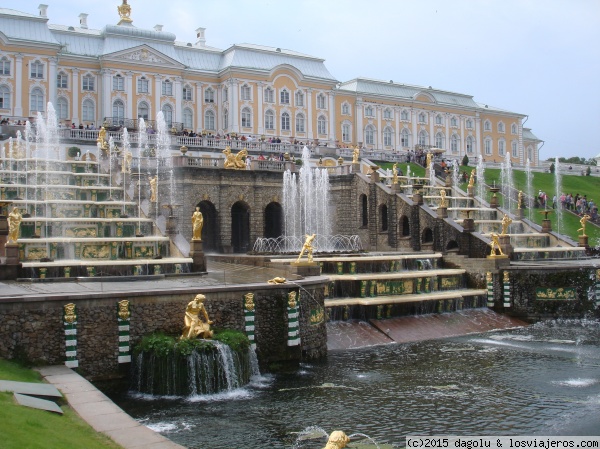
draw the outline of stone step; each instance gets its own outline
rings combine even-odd
[[[466,273],[466,269],[435,269],[433,270],[420,270],[404,271],[380,273],[348,274],[337,275],[331,274],[327,275],[331,281],[341,281],[386,280],[404,279],[421,278],[439,276],[461,275]]]
[[[371,297],[354,297],[334,299],[325,299],[325,307],[333,307],[357,305],[370,306],[429,301],[435,301],[462,297],[487,295],[487,290],[483,289],[459,289],[461,290],[440,291],[427,293]]]

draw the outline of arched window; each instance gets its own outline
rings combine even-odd
[[[223,128],[227,130],[228,128],[228,122],[229,118],[228,111],[229,110],[225,109],[223,111]]]
[[[93,76],[91,75],[85,75],[82,79],[82,90],[87,91],[94,91],[95,89],[95,80]]]
[[[148,120],[149,118],[149,104],[144,101],[143,101],[139,103],[138,108],[138,118],[143,118],[144,120]]]
[[[222,91],[223,93],[223,100],[224,102],[228,101],[228,88],[224,87]]]
[[[137,80],[137,83],[138,93],[148,93],[149,91],[149,80],[143,76]]]
[[[35,88],[31,91],[30,98],[30,111],[35,112],[44,112],[44,104],[45,104],[43,91],[39,88]]]
[[[57,75],[57,88],[64,88],[64,89],[68,88],[68,75],[64,72],[60,71]]]
[[[342,114],[347,115],[351,114],[350,113],[350,107],[348,103],[344,103],[342,106]]]
[[[511,143],[512,157],[517,158],[518,156],[518,145],[516,141],[512,141]]]
[[[116,120],[116,123],[121,124],[124,119],[124,103],[120,100],[115,100],[113,104],[113,120],[117,119]]]
[[[64,120],[68,118],[69,118],[68,108],[68,104],[67,100],[63,97],[59,97],[57,100],[56,106],[56,110],[57,118],[60,120]]]
[[[428,143],[428,136],[426,131],[425,130],[421,130],[418,135],[419,145],[427,145]]]
[[[82,108],[82,120],[85,121],[90,122],[94,122],[95,120],[95,110],[94,103],[91,99],[87,99],[83,101]]]
[[[171,127],[173,123],[173,108],[168,104],[164,104],[162,108],[164,119],[168,127]]]
[[[517,134],[517,126],[514,122],[512,125],[511,123],[511,134]]]
[[[119,74],[118,74],[113,77],[113,90],[116,91],[124,91],[124,78]]]
[[[317,120],[317,130],[318,134],[327,134],[326,118],[322,115],[320,115]]]
[[[391,109],[387,108],[384,111],[383,118],[387,120],[391,120],[392,118],[392,113]]]
[[[1,85],[3,86],[0,86],[0,109],[10,109],[11,105],[10,98],[10,92],[9,88],[5,85]]]
[[[422,123],[426,123],[426,114],[422,112],[418,114],[418,122],[424,124]]]
[[[305,131],[305,118],[304,114],[300,113],[296,115],[296,132],[300,133],[304,133]]]
[[[486,138],[484,142],[485,152],[486,155],[491,155],[493,151],[492,145],[492,141],[490,138]]]
[[[251,109],[246,107],[242,109],[241,116],[241,126],[247,128],[251,127]]]
[[[381,231],[387,231],[388,229],[388,210],[387,205],[381,205],[380,208],[380,215]]]
[[[459,147],[460,141],[458,135],[454,134],[451,137],[451,150],[453,153],[457,153],[459,151]]]
[[[365,109],[365,116],[370,117],[374,116],[374,111],[373,107],[369,106],[368,105]]]
[[[410,135],[408,129],[404,128],[403,128],[401,132],[401,146],[404,147],[409,147],[410,145]]]
[[[392,146],[393,144],[393,130],[392,128],[388,126],[389,127],[384,128],[383,134],[384,146]]]
[[[304,95],[302,91],[297,91],[295,94],[295,102],[296,106],[301,107],[305,106],[304,105]]]
[[[204,129],[208,130],[213,131],[216,129],[215,124],[215,115],[213,111],[212,110],[208,110],[205,112],[204,123],[205,124]]]
[[[290,95],[288,90],[284,88],[280,93],[280,103],[283,104],[289,104],[290,102]]]
[[[343,123],[342,126],[342,140],[345,142],[350,142],[351,140],[351,124],[349,123]]]
[[[290,117],[289,113],[285,112],[281,114],[281,130],[284,131],[290,131]]]
[[[467,129],[472,129],[473,127],[473,121],[471,119],[467,119],[465,125]]]
[[[505,126],[503,122],[499,122],[498,125],[498,132],[503,133],[505,132]]]
[[[443,123],[443,118],[441,114],[437,114],[435,119],[436,125],[442,125]]]
[[[186,84],[183,88],[183,100],[186,101],[192,101],[192,88],[191,86]]]
[[[458,120],[454,115],[451,119],[451,126],[456,127],[458,126]]]
[[[487,119],[484,123],[484,131],[491,131],[491,122],[488,120]]]
[[[409,120],[409,116],[408,111],[404,110],[402,110],[401,115],[401,120],[405,120],[403,121]]]
[[[504,139],[499,139],[498,144],[498,153],[500,156],[504,156],[505,154],[505,143]]]
[[[189,108],[185,108],[183,111],[183,126],[184,128],[189,130],[193,129],[193,111]]]
[[[474,151],[474,139],[472,136],[468,136],[466,140],[466,147],[467,153],[472,154]]]
[[[402,237],[406,237],[410,236],[410,222],[408,216],[407,217],[406,215],[401,217],[400,224],[401,231],[400,233]]]
[[[205,103],[214,103],[214,90],[210,87],[206,89],[204,93],[204,99]]]
[[[326,98],[324,94],[320,93],[317,97],[317,108],[322,109],[326,109]]]
[[[275,129],[274,120],[274,112],[271,110],[267,110],[265,113],[265,129],[269,130],[273,130]]]
[[[9,76],[11,72],[11,62],[7,57],[4,57],[0,58],[0,75],[2,75]]]
[[[162,95],[165,96],[172,96],[173,94],[173,83],[168,79],[162,82]]]
[[[251,99],[251,90],[250,86],[246,85],[243,85],[241,88],[241,99],[244,101],[250,101]]]
[[[264,91],[264,102],[267,103],[274,103],[274,92],[272,88],[271,87],[267,87]]]
[[[444,134],[440,132],[439,131],[436,135],[435,140],[435,146],[438,148],[444,148]]]
[[[362,227],[366,227],[368,224],[368,203],[367,196],[363,194],[361,196],[360,194],[361,206],[361,223]]]
[[[375,130],[373,126],[372,125],[368,125],[365,129],[365,143],[368,145],[374,145],[375,143],[375,137],[374,139]]]

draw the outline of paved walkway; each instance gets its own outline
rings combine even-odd
[[[43,377],[51,384],[57,387],[65,396],[69,404],[76,412],[83,419],[97,431],[106,435],[125,449],[183,449],[185,447],[174,443],[163,436],[144,426],[132,418],[89,382],[78,374],[65,366],[51,366],[38,369]]]

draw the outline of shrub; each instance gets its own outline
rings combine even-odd
[[[462,160],[462,165],[464,166],[468,166],[469,162],[469,159],[467,155],[465,154]]]
[[[67,153],[68,157],[73,158],[77,157],[78,153],[80,153],[80,148],[78,147],[72,146],[74,147],[70,147],[67,149]]]
[[[587,166],[586,172],[586,176],[590,176],[591,174],[591,167],[589,166]]]
[[[555,172],[555,164],[554,162],[550,165],[550,168],[549,169],[550,173],[554,174]]]

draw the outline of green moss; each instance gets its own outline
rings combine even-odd
[[[232,330],[223,330],[217,329],[213,337],[214,339],[230,346],[233,350],[237,352],[245,351],[250,347],[250,342],[247,336],[243,333],[238,331]]]
[[[185,339],[160,333],[144,336],[139,344],[135,346],[134,351],[136,354],[142,351],[153,354],[158,357],[166,357],[173,353],[183,356],[189,356],[194,350],[203,351],[209,351],[214,350],[214,346],[209,340],[193,339]],[[240,331],[221,329],[214,329],[213,339],[221,342],[231,347],[231,349],[237,352],[245,351],[249,348],[250,343],[246,335]]]

